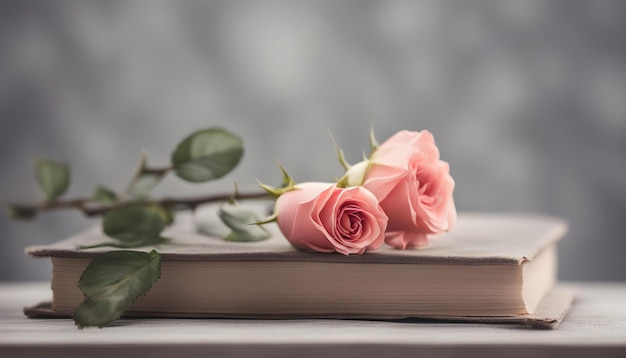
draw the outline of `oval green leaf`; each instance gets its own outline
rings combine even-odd
[[[95,244],[89,245],[80,245],[76,246],[76,250],[83,250],[96,248],[109,247],[121,249],[131,249],[140,247],[151,246],[155,246],[170,242],[170,239],[159,236],[152,237],[140,237],[134,240],[130,240],[122,241],[118,240],[112,241],[107,241]]]
[[[155,174],[153,173],[141,173],[135,180],[132,186],[129,191],[132,196],[136,198],[145,198],[149,197],[150,191],[158,184],[159,184],[164,176],[164,173]]]
[[[104,233],[108,236],[126,242],[133,243],[137,246],[143,246],[142,242],[154,242],[170,221],[170,214],[162,207],[155,205],[147,205],[132,204],[125,206],[110,210],[104,215],[102,223]]]
[[[36,217],[37,213],[36,207],[30,205],[18,204],[5,204],[5,209],[8,213],[13,219],[24,220],[30,220]]]
[[[165,171],[156,173],[147,171],[147,156],[145,152],[142,152],[140,163],[132,179],[125,191],[126,193],[135,198],[147,198],[150,192],[163,178],[166,173]]]
[[[78,285],[85,296],[85,300],[75,310],[74,319],[79,328],[90,327],[103,327],[119,319],[126,309],[128,309],[137,298],[146,294],[152,286],[160,277],[160,254],[153,250],[149,253],[133,251],[114,251],[101,255],[90,263],[81,276]]]
[[[213,128],[205,130],[199,131],[192,134],[181,142],[172,154],[172,164],[177,175],[182,179],[193,182],[203,182],[219,178],[225,175],[234,169],[239,162],[243,154],[243,144],[241,139],[237,136],[227,131],[217,128]]]
[[[63,194],[69,186],[70,180],[70,172],[69,168],[66,164],[50,160],[40,159],[34,163],[36,181],[46,200],[52,200]]]
[[[267,230],[260,225],[255,224],[260,221],[259,217],[255,211],[249,208],[241,206],[236,203],[226,203],[219,209],[219,216],[223,223],[231,229],[231,233],[223,239],[227,241],[246,242],[251,242],[260,241],[268,239],[271,235]]]
[[[106,187],[102,186],[98,186],[95,190],[92,196],[92,199],[97,202],[105,204],[109,204],[115,202],[117,199],[117,195],[110,189]]]

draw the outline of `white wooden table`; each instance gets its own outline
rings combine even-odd
[[[559,329],[553,331],[525,329],[517,326],[503,325],[398,322],[343,320],[293,320],[277,321],[265,320],[151,319],[121,320],[109,328],[78,330],[70,319],[28,319],[22,313],[22,307],[50,299],[51,293],[47,283],[0,283],[0,357],[62,357],[77,356],[93,358],[130,356],[143,358],[197,356],[236,357],[242,356],[271,357],[404,357],[426,356],[439,357],[457,356],[470,357],[532,357],[569,356],[626,357],[626,283],[567,284],[577,291],[577,298],[573,307]]]

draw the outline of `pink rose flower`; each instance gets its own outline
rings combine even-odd
[[[326,183],[309,182],[296,185],[295,189],[285,192],[277,199],[275,211],[279,228],[290,243],[297,248],[322,252],[338,252],[345,255],[352,254],[361,254],[368,250],[375,250],[383,244],[388,220],[387,216],[372,193],[362,187],[338,188],[336,184]]]
[[[433,135],[425,130],[420,132],[402,131],[395,134],[376,149],[369,159],[349,168],[346,176],[348,185],[362,185],[376,196],[389,218],[385,242],[398,249],[423,247],[428,244],[428,235],[439,234],[452,229],[456,222],[456,211],[453,197],[454,181],[449,172],[449,164],[439,159],[439,151],[435,144]]]

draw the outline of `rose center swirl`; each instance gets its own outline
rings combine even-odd
[[[364,221],[362,209],[353,204],[347,204],[342,206],[338,213],[337,228],[338,233],[343,239],[350,240],[358,240],[362,236],[363,228],[363,221]]]

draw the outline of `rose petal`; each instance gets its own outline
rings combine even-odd
[[[410,231],[395,231],[391,232],[386,232],[386,243],[393,247],[397,249],[414,249],[423,247],[428,245],[429,242],[428,237],[424,232]]]

